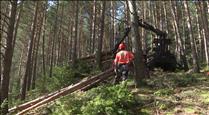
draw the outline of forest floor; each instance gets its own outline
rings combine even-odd
[[[157,71],[159,72],[153,73],[152,74],[150,78],[145,81],[146,85],[142,86],[138,89],[132,87],[131,89],[133,93],[137,96],[138,100],[141,100],[141,106],[136,109],[140,115],[209,115],[209,77],[202,73],[198,74],[188,74],[180,72],[176,73],[169,73],[161,72]]]
[[[209,76],[203,73],[195,74],[189,74],[182,72],[168,73],[160,71],[155,71],[155,72],[151,74],[150,78],[145,80],[144,84],[139,88],[135,88],[135,86],[132,79],[128,82],[128,86],[130,91],[134,94],[139,104],[132,109],[136,112],[134,112],[134,115],[209,115]],[[29,114],[34,114],[39,115],[44,112],[43,111],[42,112],[43,108],[41,109],[35,110],[30,112]],[[60,101],[54,101],[53,103],[49,104],[47,108],[51,108],[50,106],[51,104],[59,102]],[[43,110],[46,110],[45,106]],[[67,104],[72,103],[71,101]]]

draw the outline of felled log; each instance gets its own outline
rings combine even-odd
[[[62,90],[66,89],[64,88],[62,89],[57,91],[46,95],[40,97],[36,99],[25,103],[11,108],[9,109],[9,113],[10,113],[23,110],[41,101],[59,92]],[[109,59],[111,59],[111,52],[103,52],[102,54],[103,58],[102,56],[102,62],[104,60],[105,61]],[[89,55],[91,56],[81,58],[78,60],[88,60],[92,59],[93,60],[95,56],[96,55]]]
[[[33,100],[20,105],[13,107],[9,109],[9,113],[10,113],[23,110],[29,107],[30,106],[31,106],[49,97],[65,89],[61,89],[59,90],[58,90],[49,94],[45,95]]]
[[[88,79],[80,82],[74,85],[69,86],[65,88],[64,88],[58,92],[53,94],[53,95],[50,96],[45,99],[42,100],[37,103],[34,103],[36,104],[30,106],[18,113],[16,114],[18,115],[22,115],[27,112],[33,109],[40,107],[40,106],[50,102],[62,96],[64,96],[73,92],[77,90],[79,90],[85,87],[89,84],[90,84],[95,81],[106,79],[112,75],[114,74],[113,69],[112,67],[111,69],[107,69],[109,70],[103,72]]]

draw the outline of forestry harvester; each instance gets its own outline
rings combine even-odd
[[[167,33],[158,29],[153,26],[142,20],[139,20],[137,25],[147,30],[154,32],[157,36],[158,37],[154,38],[153,43],[152,53],[151,54],[149,53],[145,56],[146,58],[146,64],[149,69],[160,68],[166,71],[175,71],[178,65],[179,65],[176,60],[175,55],[171,53],[169,49],[169,45],[171,44],[171,39],[168,39],[167,37]],[[121,37],[118,43],[116,43],[115,48],[111,51],[115,54],[120,43],[124,41],[124,40],[128,35],[131,29],[131,27],[127,28],[126,27],[124,35]]]

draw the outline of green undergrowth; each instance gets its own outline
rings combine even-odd
[[[43,92],[50,92],[67,86],[72,85],[78,82],[82,79],[88,76],[89,76],[102,72],[97,69],[93,68],[86,62],[82,61],[78,61],[75,67],[67,66],[60,66],[54,67],[53,71],[52,76],[51,78],[47,76],[48,77],[42,77],[42,79],[40,79],[40,83],[44,83],[42,85],[38,85],[41,87],[37,88],[38,89],[43,90]]]
[[[100,72],[102,72],[95,68],[94,68],[89,64],[86,62],[82,61],[78,61],[76,64],[76,66],[74,68],[69,66],[70,65],[57,66],[53,68],[52,77],[49,77],[48,73],[46,76],[42,75],[38,75],[36,83],[36,88],[27,92],[26,100],[22,101],[21,101],[18,99],[16,99],[17,97],[18,96],[12,95],[10,97],[15,100],[10,101],[10,105],[11,107],[25,102],[29,101],[45,94],[50,93],[57,90],[65,87],[76,83],[78,82],[85,77],[94,75]],[[15,94],[18,94],[18,91],[14,91]]]
[[[130,78],[127,82],[116,85],[106,84],[102,84],[85,92],[75,92],[59,99],[53,103],[49,106],[43,107],[41,112],[45,114],[60,115],[150,115],[161,114],[165,115],[182,114],[200,114],[209,113],[208,109],[209,101],[209,77],[202,73],[194,74],[190,74],[183,72],[178,72],[174,73],[170,72],[164,72],[159,70],[150,73],[150,78],[143,81],[145,83],[136,89],[131,75]],[[73,70],[66,68],[62,71],[58,70],[55,75],[56,77],[60,76],[65,80],[60,80],[55,86],[56,82],[46,87],[47,91],[53,90],[64,85],[67,85],[73,83],[69,81],[76,82],[78,76],[83,77],[84,73],[65,72]],[[89,75],[95,74],[99,72],[98,69],[94,69],[94,71],[84,71]],[[69,78],[65,78],[65,76],[77,77],[75,79]]]
[[[90,90],[86,92],[77,92],[58,100],[52,105],[51,110],[51,114],[54,115],[104,115],[134,115],[134,112],[132,108],[136,107],[138,103],[137,102],[134,96],[130,91],[127,86],[128,85],[122,84],[118,84],[120,85],[107,85],[99,86]]]
[[[170,88],[181,87],[185,87],[195,85],[201,84],[202,79],[206,79],[202,77],[202,74],[187,74],[182,72],[176,73],[166,73],[160,72],[156,72],[152,75],[151,79],[147,79],[146,81],[148,85],[149,86],[153,88],[154,89]]]
[[[90,90],[86,92],[76,92],[55,102],[56,103],[49,107],[50,111],[47,112],[56,115],[92,115],[148,115],[161,114],[165,115],[182,114],[204,114],[208,112],[209,98],[209,77],[202,73],[196,74],[188,74],[183,72],[171,73],[164,72],[160,71],[156,71],[153,73],[151,73],[151,77],[144,80],[144,85],[140,86],[140,88],[135,88],[133,80],[128,79],[127,85],[122,84],[116,85],[105,85],[99,86]]]

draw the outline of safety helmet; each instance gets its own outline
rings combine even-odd
[[[119,46],[119,50],[124,50],[126,47],[125,43],[121,43]]]

